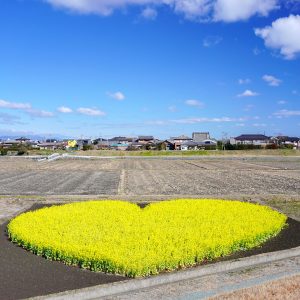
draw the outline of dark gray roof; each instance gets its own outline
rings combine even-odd
[[[185,135],[181,135],[177,137],[172,137],[169,139],[174,140],[191,140],[193,139]]]
[[[50,146],[48,147],[53,146],[62,146],[63,144],[64,143],[56,142],[57,143],[53,142],[45,142],[47,143],[41,143],[37,145],[41,147],[46,147]]]
[[[138,136],[138,140],[152,140],[155,138],[152,136]]]
[[[294,137],[282,136],[278,136],[277,139],[283,142],[296,142],[300,141],[300,138],[298,137]]]
[[[5,140],[7,141],[2,141],[3,144],[20,144],[20,141],[12,140]]]
[[[218,143],[214,140],[208,139],[209,140],[205,140],[201,142],[198,142],[198,145],[203,146],[215,145]]]
[[[198,146],[199,144],[199,143],[191,141],[188,141],[184,142],[180,145],[189,146]]]
[[[143,145],[145,144],[141,143],[134,141],[134,143],[133,141],[131,145],[134,146],[145,146]]]
[[[267,140],[270,138],[266,136],[261,134],[244,134],[242,135],[241,135],[235,138],[235,140],[244,141],[263,140]]]
[[[19,137],[21,138],[16,138],[16,141],[28,141],[31,139],[24,137]]]
[[[128,142],[133,140],[133,138],[128,137],[124,137],[120,136],[118,137],[114,137],[108,140],[110,141],[123,142],[128,141]]]
[[[163,142],[174,145],[174,143],[170,140],[164,140]]]

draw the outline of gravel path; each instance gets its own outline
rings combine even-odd
[[[111,297],[105,297],[100,299],[114,300],[116,299],[129,300],[160,299],[196,300],[204,299],[228,292],[231,292],[237,290],[283,278],[297,274],[300,274],[300,256],[292,259],[287,259],[271,263],[259,265],[251,268],[244,268],[234,271],[221,273],[173,283],[122,294]],[[242,299],[238,297],[234,299]]]

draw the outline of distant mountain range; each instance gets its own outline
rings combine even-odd
[[[17,138],[24,137],[28,138],[32,140],[42,140],[40,141],[47,139],[56,139],[60,140],[65,139],[71,139],[71,138],[64,136],[59,135],[55,136],[43,135],[45,136],[39,135],[30,134],[26,135],[0,135],[0,140],[6,140],[10,139],[13,140]]]

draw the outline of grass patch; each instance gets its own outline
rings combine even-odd
[[[300,200],[288,199],[290,200],[277,199],[274,199],[270,200],[264,200],[264,202],[272,207],[276,208],[288,215],[290,215],[295,217],[298,219],[300,219]]]
[[[154,156],[177,156],[181,157],[194,156],[233,156],[300,156],[300,150],[286,149],[263,149],[259,150],[228,150],[224,151],[220,150],[208,150],[186,151],[160,151],[154,150],[132,151],[125,151],[103,150],[95,150],[79,151],[71,152],[76,155],[89,156],[122,156],[120,157],[133,156],[149,157]],[[54,153],[59,153],[61,154],[70,152],[64,150],[29,150],[28,153],[30,155],[50,155]]]
[[[123,274],[130,277],[143,276],[190,266],[231,254],[237,251],[247,250],[260,245],[270,238],[278,234],[284,226],[287,218],[282,214],[263,206],[235,201],[213,200],[182,199],[153,203],[142,209],[135,204],[121,201],[94,201],[68,204],[60,206],[56,206],[22,214],[11,221],[8,226],[8,232],[11,240],[36,254],[54,260],[59,260],[71,265],[75,265],[95,271]]]

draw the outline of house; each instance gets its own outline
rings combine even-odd
[[[112,144],[108,147],[110,147],[110,149],[119,150],[123,150],[123,151],[128,149],[129,145],[130,144],[124,143],[114,143],[116,144]]]
[[[210,135],[209,132],[193,132],[192,137],[193,141],[196,142],[201,142],[205,140],[209,140],[210,139]]]
[[[292,146],[296,149],[300,148],[300,138],[298,137],[279,136],[273,139],[278,142],[276,143],[279,145],[290,145]]]
[[[206,149],[211,150],[215,150],[216,148],[217,142],[213,140],[208,139],[206,140],[201,141],[203,142],[187,141],[181,144],[181,149],[179,149],[183,151],[190,150],[202,150]]]
[[[170,151],[175,149],[175,147],[174,143],[169,140],[164,140],[163,143],[165,146],[165,150],[166,150]]]
[[[126,144],[130,145],[133,142],[134,138],[118,136],[119,137],[114,137],[110,139],[108,139],[108,144],[109,146],[117,144]]]
[[[191,150],[198,150],[198,148],[199,146],[197,142],[191,141],[187,141],[182,143],[181,142],[180,149],[180,150],[184,151]]]
[[[85,146],[91,146],[92,144],[92,140],[90,139],[78,139],[77,141],[76,139],[77,145],[78,150],[82,150],[84,147]]]
[[[49,138],[48,140],[47,138],[45,142],[48,143],[56,143],[59,141],[57,139],[53,138]]]
[[[146,146],[144,145],[146,144],[135,141],[133,141],[129,147],[128,149],[133,150],[138,150],[143,148],[144,147]]]
[[[138,137],[135,141],[142,144],[146,144],[154,142],[154,137],[152,136],[138,136]]]
[[[20,145],[20,141],[12,140],[5,140],[7,141],[2,141],[2,144],[3,148],[9,148],[11,147]]]
[[[46,143],[39,143],[37,146],[40,148],[38,149],[45,150],[52,150],[65,149],[65,147],[64,143],[60,143],[58,142],[54,143],[50,143],[44,142]]]
[[[181,135],[177,137],[170,137],[170,143],[171,141],[174,145],[174,150],[181,150],[181,144],[182,144],[189,141],[193,141],[193,139],[185,135]]]
[[[33,148],[38,148],[38,143],[40,142],[36,141],[30,141],[32,140],[26,142],[26,146]]]
[[[270,138],[264,135],[260,134],[244,134],[234,138],[234,140],[231,139],[231,142],[237,144],[252,145],[261,146],[265,146],[270,143]]]
[[[31,140],[25,137],[21,137],[19,138],[14,139],[20,143],[25,144],[29,142]]]
[[[96,149],[100,150],[101,149],[108,149],[109,145],[109,143],[108,139],[100,138],[96,138],[98,139],[93,140],[93,144],[94,144]]]
[[[215,146],[217,145],[217,141],[212,139],[206,139],[200,142],[198,142],[198,145],[203,146]]]

